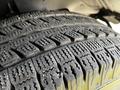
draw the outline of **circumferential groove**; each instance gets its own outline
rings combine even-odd
[[[41,75],[43,73],[49,73],[49,71],[52,78],[52,72],[54,72],[57,68],[59,72],[63,74],[64,75],[56,74],[55,72],[56,77],[52,79],[53,88],[57,89],[57,80],[54,80],[57,76],[58,75],[58,79],[63,76],[62,81],[64,83],[66,90],[73,87],[68,85],[69,81],[65,76],[65,74],[73,76],[72,78],[75,76],[75,79],[78,79],[77,75],[80,74],[75,72],[80,67],[72,66],[73,62],[74,64],[74,58],[76,62],[77,61],[81,68],[81,73],[83,75],[82,79],[85,79],[82,81],[88,83],[92,81],[87,81],[86,78],[87,74],[85,66],[87,67],[88,63],[92,69],[94,69],[94,65],[92,64],[92,60],[87,62],[87,61],[82,60],[84,61],[82,62],[78,59],[83,59],[76,56],[82,55],[80,56],[83,57],[87,57],[88,52],[90,52],[90,54],[96,60],[99,67],[99,74],[102,70],[100,64],[95,56],[95,52],[90,51],[91,46],[93,50],[94,49],[98,47],[97,46],[95,42],[93,41],[99,39],[98,35],[102,33],[98,32],[94,32],[93,31],[93,35],[91,35],[92,31],[88,32],[90,31],[84,28],[93,27],[93,29],[96,25],[96,30],[100,30],[97,28],[101,27],[104,28],[106,27],[99,24],[93,20],[92,19],[83,17],[76,14],[77,16],[69,12],[68,14],[65,13],[64,15],[59,13],[52,14],[46,13],[48,14],[43,15],[43,13],[33,13],[35,12],[31,13],[20,16],[20,20],[14,20],[14,16],[11,20],[8,19],[4,22],[7,24],[6,27],[12,25],[16,28],[16,30],[12,31],[12,30],[5,36],[8,39],[4,38],[6,39],[0,37],[1,43],[0,45],[5,45],[5,47],[4,48],[0,46],[2,49],[0,50],[9,49],[11,50],[20,57],[21,61],[17,61],[13,64],[9,66],[7,66],[0,71],[0,73],[4,70],[11,68],[17,65],[19,67],[20,65],[21,71],[19,72],[19,68],[17,68],[17,72],[18,76],[15,74],[13,74],[15,79],[22,77],[19,73],[21,72],[22,75],[23,73],[23,77],[30,72],[33,72],[33,77],[31,74],[26,77],[29,82],[29,79],[32,83],[25,81],[24,82],[27,86],[29,83],[29,86],[21,87],[25,90],[29,87],[31,83],[35,89],[39,89],[37,87],[37,83],[39,87],[40,84],[40,89],[42,90],[46,90],[46,88],[42,82]],[[40,62],[36,62],[40,64],[42,63],[44,65],[40,65],[38,66],[44,70],[39,73],[37,72],[39,72],[37,65],[35,66],[34,62],[32,59],[33,66],[22,65],[21,63],[26,63],[27,59],[29,61],[33,58],[37,59],[36,58],[39,54],[40,56]],[[34,27],[28,28],[31,26],[28,25],[23,25],[23,22],[21,22],[21,26],[19,25],[21,28],[13,25],[16,23],[22,21],[28,22],[26,21],[30,19],[30,18],[34,20],[35,19],[40,19],[43,23],[39,21],[33,25]],[[73,30],[84,38],[86,37],[86,39],[82,40],[80,39],[81,37],[73,35],[69,36],[65,35],[66,31],[71,31]],[[44,41],[42,43],[43,47],[38,44],[34,41],[40,39],[45,38],[49,38],[48,43]],[[21,52],[14,47],[18,47],[25,44],[25,48],[28,52],[24,54],[24,52]],[[69,51],[69,45],[74,45],[71,47],[76,47],[74,51],[76,52],[72,52],[72,50]],[[16,45],[15,41],[19,40],[20,38],[24,38],[25,36],[25,41],[21,42],[17,42],[17,45]],[[13,86],[12,84],[10,90],[17,90],[18,88]],[[55,52],[56,56],[54,56],[52,51],[57,50],[55,49],[60,49],[62,48],[61,52],[60,50],[59,50]],[[55,37],[53,40],[50,36],[55,36],[53,35],[58,35],[57,41]],[[48,52],[50,52],[49,58],[44,55]],[[103,35],[103,38],[100,39],[105,39],[109,38],[109,34],[107,37]],[[47,81],[48,89],[50,84],[48,86],[49,78],[48,81],[45,77],[45,81]],[[31,77],[32,78],[39,81],[31,81]],[[52,46],[47,48],[47,44],[48,46],[49,42],[51,45]],[[64,67],[65,71],[63,70],[62,65],[67,65]],[[5,35],[1,32],[0,31],[0,36]],[[45,61],[42,57],[41,59],[43,53],[44,58],[45,56]],[[0,22],[0,24],[3,29],[4,24],[2,25]],[[120,38],[118,37],[112,36],[112,38]],[[17,28],[18,29],[20,29],[20,32],[17,32]],[[71,38],[76,39],[77,37],[77,42],[76,40],[72,40]],[[119,44],[120,43],[115,43],[114,46]],[[90,42],[90,38],[95,40],[91,41]],[[36,33],[40,33],[35,36],[35,32]],[[8,60],[9,60],[9,56],[7,54],[6,57],[8,56]],[[4,83],[4,79],[3,82],[1,79],[1,83]],[[79,45],[75,44],[77,43],[81,43]],[[61,47],[66,47],[66,45],[68,49]],[[113,60],[115,58],[112,58],[112,55],[110,55]],[[35,67],[35,70],[31,68]],[[30,25],[33,24],[29,22]],[[13,47],[16,49],[11,49]],[[99,47],[97,48],[102,48],[104,47]],[[55,65],[57,66],[53,67],[51,67]],[[8,73],[8,77],[9,75],[11,73]],[[7,43],[3,43],[1,42],[6,42]],[[11,35],[15,34],[15,36]],[[42,53],[40,52],[42,49]],[[59,60],[61,64],[59,64]],[[14,73],[14,69],[12,72]],[[73,83],[71,79],[71,83]],[[89,90],[93,90],[95,89],[91,89]],[[89,49],[87,52],[88,47]],[[26,54],[31,53],[28,55]],[[9,22],[9,23],[6,22],[10,21]],[[31,49],[35,48],[34,49],[34,50]],[[53,55],[53,57],[50,56]],[[32,38],[35,37],[34,39]],[[86,43],[83,42],[85,41]],[[84,47],[86,48],[81,48]],[[23,51],[25,50],[20,50]],[[74,54],[76,53],[77,55]],[[45,66],[45,71],[44,69]],[[98,74],[98,69],[97,72]],[[48,74],[43,74],[46,75]],[[12,83],[11,81],[10,84]]]

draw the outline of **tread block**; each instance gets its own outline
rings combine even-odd
[[[119,62],[120,52],[120,50],[119,49],[115,47],[110,47],[112,48],[107,48],[107,50],[110,54],[112,57],[114,61],[115,64],[117,62],[119,65],[120,60]],[[117,60],[118,61],[116,61],[116,60]]]
[[[118,60],[116,61],[118,62],[120,62],[119,60],[120,56],[120,50],[118,48],[114,47],[110,48],[107,48],[107,50],[113,58],[113,60]],[[115,62],[115,61],[114,61],[114,62]]]
[[[111,40],[107,39],[100,39],[100,42],[99,42],[102,47],[109,48],[114,47],[114,44]]]
[[[102,28],[101,26],[100,31],[101,31],[105,33],[106,33],[106,35],[110,37],[113,37],[117,34],[109,28],[106,27]]]
[[[3,50],[5,51],[1,51],[0,54],[0,64],[2,67],[6,67],[11,65],[21,60],[19,56],[14,52],[10,50]]]
[[[83,77],[83,75],[82,70],[80,66],[75,59],[74,55],[72,54],[68,48],[69,47],[63,47],[65,48],[60,48],[53,51],[52,52],[53,55],[55,59],[60,67],[62,71],[64,76],[64,80],[66,81],[66,88],[69,90],[71,88],[71,90],[76,90],[76,88],[78,88],[82,86],[81,81],[82,83]],[[72,86],[72,87],[69,86],[69,84]]]
[[[0,32],[2,32],[4,34],[8,34],[16,29],[12,26],[8,26],[6,27],[1,28]]]
[[[109,81],[113,81],[116,77],[120,77],[120,40],[116,33],[110,29],[96,22],[97,21],[88,17],[77,14],[71,13],[69,12],[63,13],[59,12],[52,11],[54,12],[32,12],[25,14],[20,15],[7,19],[0,21],[0,67],[0,90],[95,90],[95,87],[106,85]]]
[[[71,41],[69,38],[61,34],[56,34],[58,35],[52,35],[50,38],[56,42],[56,43],[60,45],[64,45],[70,43]]]
[[[19,16],[20,20],[24,20],[22,21],[27,20],[33,18],[32,13],[28,12],[30,13],[24,13],[20,15]]]
[[[39,84],[39,83],[36,78],[32,78],[22,83],[18,84],[14,86],[15,88],[15,90],[42,90]]]
[[[7,19],[5,19],[0,22],[0,26],[2,26],[2,27],[10,25],[16,22],[16,21],[20,21],[20,19],[18,15],[17,16],[13,16]]]
[[[78,30],[78,34],[79,33],[85,36],[85,38],[92,38],[96,37],[95,33],[89,31],[84,29],[80,29],[82,30]]]
[[[51,54],[50,52],[43,54],[33,58],[32,60],[34,63],[36,69],[39,74],[42,73],[49,71],[50,67],[52,70],[52,68],[56,68],[57,66],[57,64],[54,58]]]
[[[45,37],[50,37],[52,35],[56,33],[56,34],[61,33],[59,32],[61,31],[56,28],[51,28],[53,29],[49,29],[43,30],[39,32],[35,32],[32,34],[28,36],[34,39],[32,40],[38,39],[36,38],[42,37],[40,38],[47,36]],[[57,30],[56,31],[56,29],[57,29]]]
[[[27,39],[32,42],[39,38],[45,36],[43,35],[42,34],[42,30],[41,32],[37,31],[39,32],[35,32],[27,36]]]
[[[54,24],[52,23],[56,24],[59,23],[60,20],[57,19],[52,16],[50,17],[42,18],[40,19],[46,20],[44,21]]]
[[[37,11],[37,12],[35,11],[35,12],[29,12],[30,15],[32,15],[32,17],[34,17],[34,18],[38,18],[44,15],[43,13],[41,13],[41,11]],[[23,16],[25,16],[24,14]],[[28,16],[27,16],[28,17]],[[25,18],[26,18],[26,17]]]
[[[38,12],[33,12],[22,14],[18,16],[19,15],[11,17],[8,19],[3,20],[0,22],[0,26],[4,26],[12,24],[16,22],[18,22],[22,20],[23,21],[34,17],[35,18],[43,17],[56,16],[56,15],[61,16],[65,15],[65,13],[63,14],[62,15],[56,12],[56,14],[54,13],[49,12],[45,12],[37,11]],[[72,15],[72,14],[71,13],[71,15]]]
[[[92,69],[95,69],[95,67],[98,67],[97,62],[95,61],[95,58],[90,54],[90,51],[87,48],[82,47],[82,44],[81,43],[76,43],[77,44],[69,45],[69,47],[73,54],[74,54],[76,57],[79,58],[79,62],[81,62],[81,64],[84,64],[85,61],[86,61],[86,64],[85,64],[87,66],[87,64],[90,64],[91,63],[91,65],[88,65],[89,67],[91,67]],[[81,60],[83,58],[83,61]],[[85,60],[84,60],[85,59]],[[86,61],[87,60],[87,61]]]
[[[10,46],[9,44],[4,44],[6,45],[2,44],[4,45],[0,45],[0,51],[4,50],[8,50]]]
[[[91,23],[95,22],[95,20],[91,20],[87,18],[89,17],[86,17],[82,18],[84,17],[74,16],[68,16],[67,18],[71,19],[72,21],[80,23],[87,22]]]
[[[52,52],[53,53],[53,57],[54,55],[57,61],[57,63],[59,63],[63,65],[65,63],[70,61],[71,60],[75,59],[74,55],[72,53],[69,49],[68,47],[64,47],[64,48],[57,49]]]
[[[6,41],[7,37],[3,36],[0,36],[0,43],[4,43],[2,42]]]
[[[19,52],[26,57],[27,57],[37,54],[39,51],[40,53],[39,49],[32,44],[30,43],[26,43],[22,45],[17,47],[16,50],[17,51]]]
[[[120,38],[111,38],[107,39],[107,40],[117,46],[120,46]]]
[[[17,89],[20,90],[24,90],[25,87],[26,89],[27,90],[36,90],[34,89],[40,90],[40,87],[37,79],[36,72],[31,60],[30,60],[23,62],[8,69],[10,78],[12,84],[15,88],[15,90]],[[33,89],[27,89],[31,87]]]
[[[38,18],[39,19],[32,19],[28,20],[28,22],[34,25],[44,24],[43,23],[45,24],[47,22],[45,22]]]
[[[41,31],[41,34],[47,36],[48,37],[52,35],[59,34],[62,32],[63,33],[66,31],[68,31],[63,28],[66,26],[64,26],[60,27],[56,28],[56,27],[49,29]]]
[[[69,45],[69,47],[71,51],[75,56],[77,60],[81,66],[84,73],[83,72],[84,79],[86,83],[85,87],[88,89],[89,87],[90,90],[94,90],[96,86],[97,82],[96,82],[98,74],[99,68],[97,63],[95,59],[90,53],[88,49],[83,47],[81,43],[74,43],[76,44]]]
[[[75,56],[80,57],[84,56],[90,53],[89,52],[89,51],[87,47],[84,47],[82,43],[81,42],[77,42],[79,43],[76,43],[69,45],[68,46],[71,51]]]
[[[4,71],[0,72],[0,90],[10,90],[11,88],[11,86],[9,78],[7,71]]]
[[[107,52],[103,49],[99,51],[95,51],[93,52],[94,56],[95,57],[97,62],[99,66],[99,72],[101,80],[100,78],[101,81],[99,82],[102,84],[106,83],[106,81],[112,79],[113,71],[112,67],[114,66],[112,66],[114,62],[113,61],[109,53]]]
[[[97,83],[99,86],[100,82],[97,82],[98,76],[99,76],[98,71],[99,73],[99,68],[97,63],[94,57],[90,54],[89,54],[85,56],[80,58],[81,57],[77,57],[78,61],[80,64],[84,73],[83,77],[84,75],[84,80],[86,83],[85,84],[85,88],[86,86],[87,90],[95,90],[96,88]]]
[[[40,38],[38,39],[34,42],[34,43],[38,45],[39,45],[40,48],[42,48],[42,50],[48,50],[56,47],[56,44],[51,40],[47,38]]]
[[[97,74],[98,73],[98,65],[94,57],[89,53],[89,54],[85,56],[80,58],[81,57],[78,57],[80,64],[83,68],[84,69],[86,74],[85,73],[85,79],[88,77],[86,75],[89,75],[87,73],[91,72],[94,73],[92,72],[97,72],[93,74]],[[94,76],[93,78],[95,78]],[[96,70],[97,70],[97,71],[96,71]]]
[[[79,64],[74,60],[73,61],[66,63],[63,65],[61,65],[61,69],[63,73],[64,77],[64,81],[66,86],[66,90],[67,88],[69,90],[71,87],[71,90],[78,90],[76,89],[80,90],[77,88],[82,88],[83,82],[84,82],[83,79],[83,73],[81,68]]]
[[[16,30],[11,33],[9,33],[6,40],[11,40],[21,35],[23,32],[24,31],[18,29]],[[4,40],[4,42],[5,42],[5,41]]]
[[[81,42],[84,48],[85,47],[89,49],[87,50],[94,51],[95,51],[103,49],[100,44],[99,41],[99,39],[94,40],[96,39],[93,39],[84,41]]]
[[[119,57],[120,59],[120,50],[118,48],[114,47],[110,48],[107,48],[107,50],[111,57],[113,61],[113,66],[114,70],[113,77],[116,78],[120,77],[119,74],[120,76],[120,62]]]
[[[59,16],[55,17],[58,21],[67,23],[71,21],[70,20],[68,17],[64,16]]]
[[[21,37],[23,38],[19,38],[15,40],[10,42],[8,46],[9,47],[11,47],[15,49],[17,47],[28,42],[28,39],[25,37]]]
[[[25,22],[18,22],[14,24],[14,26],[20,29],[22,29],[26,28],[31,25],[30,23],[23,21]]]
[[[71,38],[71,40],[75,42],[78,41],[85,39],[84,38],[84,36],[83,35],[78,33],[74,31],[67,31],[69,32],[65,32],[65,35]]]
[[[12,67],[8,69],[10,78],[11,79],[11,83],[14,85],[18,84],[29,79],[36,77],[36,74],[35,69],[31,61],[29,60],[25,62],[23,62]]]
[[[103,50],[96,52],[94,52],[97,59],[97,60],[101,62],[101,61],[104,62],[105,62],[106,66],[106,70],[107,69],[110,67],[112,67],[113,63],[113,61],[111,57],[110,58],[110,54],[103,49]],[[103,65],[104,65],[105,64],[103,64]]]
[[[89,32],[90,31],[94,33],[99,37],[105,37],[107,35],[105,33],[96,28],[97,29],[89,28]]]
[[[58,23],[52,23],[54,22],[50,21],[50,23],[46,21],[43,19],[42,18],[44,17],[39,18],[35,19],[37,18],[33,19],[34,20],[38,20],[38,19],[44,22],[45,23],[38,24],[38,22],[35,23],[37,24],[33,23],[36,25],[31,25],[31,24],[28,19],[32,20],[32,15],[31,15],[29,14],[27,15],[25,16],[29,18],[24,18],[24,20],[21,20],[21,18],[19,16],[20,20],[18,20],[12,24],[16,29],[17,29],[19,30],[14,30],[12,33],[8,34],[7,39],[6,37],[3,41],[3,38],[1,43],[6,42],[4,41],[14,40],[12,39],[27,35],[31,33],[36,31],[40,31],[44,29],[48,29],[56,27],[65,26],[64,24],[68,25],[66,26],[70,25],[71,26],[73,22],[72,18],[71,17],[70,19],[71,15],[68,17],[63,15],[61,16],[53,17],[55,18],[51,17],[55,20],[58,20],[56,22],[58,21]],[[57,19],[57,17],[61,17],[61,19]],[[31,18],[30,19],[29,15],[31,16]],[[49,17],[45,17],[43,18],[47,18]],[[64,31],[63,29],[62,31]]]
[[[28,36],[29,40],[34,41],[36,39],[42,37],[40,38],[47,36],[45,37],[50,37],[52,35],[59,34],[59,33],[67,31],[68,30],[63,29],[64,27],[65,26],[61,27],[56,27],[43,30],[37,30],[37,31],[33,33],[28,35],[27,38]],[[34,28],[30,31],[36,30],[36,28]],[[38,29],[38,28],[37,27],[37,29]]]
[[[41,80],[39,80],[41,84],[44,89],[45,90],[57,90],[58,87],[62,88],[60,89],[64,88],[63,80],[63,76],[62,71],[61,73],[57,67],[57,64],[54,58],[49,51],[48,53],[47,53],[43,53],[45,54],[39,55],[39,56],[32,59],[33,62],[35,66],[37,72],[38,72],[40,79]],[[63,84],[63,86],[60,85]]]

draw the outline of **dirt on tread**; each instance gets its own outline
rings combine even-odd
[[[95,20],[89,17],[83,16],[78,14],[65,11],[57,11],[45,12],[35,11],[37,12],[32,12],[24,14],[14,16],[10,18],[0,21],[0,90],[95,90],[100,87],[105,85],[116,78],[120,78],[120,60],[119,62],[120,56],[120,38],[119,34],[115,32],[108,27],[101,24]]]

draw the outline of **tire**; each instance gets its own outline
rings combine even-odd
[[[37,12],[32,12],[11,17],[0,21],[0,90],[95,90],[100,88],[114,81],[120,77],[120,38],[118,34],[109,28],[101,24],[95,20],[89,17],[83,16],[75,13],[71,13],[66,11],[57,11],[45,12],[35,11]]]

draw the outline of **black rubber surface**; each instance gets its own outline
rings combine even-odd
[[[0,90],[94,90],[120,77],[120,39],[119,35],[106,26],[102,25],[95,20],[91,18],[77,14],[63,11],[59,12],[58,11],[54,12],[41,12],[38,11],[15,16],[1,21],[0,22]]]

